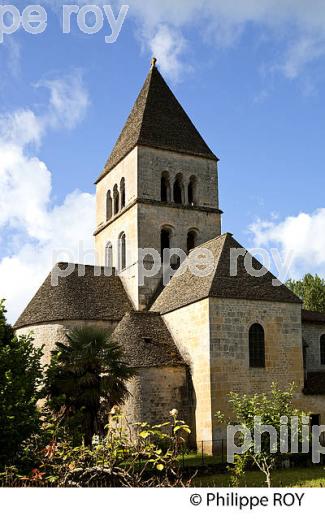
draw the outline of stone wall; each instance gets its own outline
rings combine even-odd
[[[193,426],[197,441],[210,441],[212,438],[212,419],[211,396],[210,371],[210,341],[209,318],[209,304],[207,299],[164,315],[163,318],[169,329],[184,359],[188,364],[191,372],[194,395],[195,415],[195,423]]]
[[[125,209],[118,217],[113,219],[108,226],[104,228],[101,232],[96,235],[95,239],[97,258],[100,265],[105,265],[105,256],[106,246],[109,241],[112,245],[113,265],[118,271],[119,267],[119,248],[120,250],[119,238],[122,232],[125,233],[126,241],[126,268],[118,273],[126,289],[127,293],[136,309],[138,309],[138,245],[139,241],[138,236],[138,208],[136,204]]]
[[[125,180],[125,186],[126,206],[130,205],[137,197],[138,188],[137,185],[137,172],[138,148],[136,147],[114,168],[100,181],[96,184],[96,228],[105,223],[106,221],[106,196],[109,189],[113,198],[113,188],[116,183],[120,191],[120,182],[123,177]]]
[[[44,346],[44,352],[42,360],[42,364],[45,365],[49,363],[51,352],[55,347],[55,342],[65,342],[66,338],[65,334],[74,327],[87,326],[92,326],[101,327],[110,331],[114,330],[118,323],[119,322],[97,321],[87,321],[80,320],[76,321],[56,322],[45,324],[39,324],[21,328],[16,331],[17,335],[26,335],[31,333],[34,339],[34,343],[37,347]]]
[[[137,368],[137,374],[128,384],[130,395],[122,410],[130,423],[139,422],[148,422],[151,424],[158,424],[169,419],[169,412],[175,408],[178,410],[180,419],[184,420],[189,424],[191,420],[191,387],[189,383],[185,366],[172,367],[164,366],[162,367]]]
[[[171,186],[173,183],[177,174],[182,173],[185,191],[185,203],[187,203],[187,187],[191,176],[196,176],[197,180],[197,197],[198,205],[213,208],[219,208],[218,195],[218,177],[217,162],[213,160],[193,156],[169,151],[140,146],[138,156],[138,197],[141,198],[160,200],[160,181],[162,172],[168,172]]]
[[[296,406],[308,412],[321,415],[321,420],[325,422],[325,396],[307,396],[302,393],[304,381],[302,346],[301,305],[297,304],[212,298],[203,300],[164,315],[163,317],[184,358],[191,368],[195,399],[196,442],[205,441],[205,451],[210,452],[209,440],[225,437],[225,431],[215,419],[214,414],[219,409],[227,416],[231,416],[231,411],[227,397],[230,391],[250,394],[270,391],[271,382],[278,382],[281,388],[287,388],[292,381],[296,383],[295,400]],[[265,332],[265,368],[250,368],[249,363],[249,327],[255,323],[261,323]]]
[[[312,371],[325,371],[325,365],[321,365],[320,352],[320,340],[321,336],[325,334],[325,324],[319,323],[320,324],[315,323],[303,322],[303,336],[308,346],[306,349],[306,370],[311,372]]]
[[[304,383],[302,350],[301,313],[300,304],[210,298],[211,364],[211,380],[212,408],[213,412],[220,410],[226,414],[230,415],[230,408],[227,402],[227,395],[230,391],[250,394],[270,391],[271,382],[278,382],[284,389],[292,382],[296,382],[296,397],[300,396]],[[263,326],[265,334],[265,368],[253,368],[249,366],[249,329],[253,323],[258,323]],[[213,424],[213,433],[215,438],[221,435],[221,429],[214,419]]]
[[[130,396],[122,409],[130,422],[147,421],[152,424],[156,424],[168,419],[170,410],[176,408],[179,412],[179,417],[192,425],[192,395],[191,380],[187,373],[187,368],[183,366],[172,367],[164,366],[160,367],[137,368],[137,375],[128,382]],[[33,334],[35,346],[45,345],[44,354],[42,360],[42,365],[47,365],[50,361],[51,352],[54,348],[57,341],[63,342],[67,339],[64,334],[76,326],[95,325],[111,331],[115,329],[117,322],[102,322],[73,321],[44,324],[21,328],[16,331],[18,335]]]
[[[111,171],[97,184],[96,204],[97,209],[96,249],[98,261],[101,265],[105,265],[105,249],[108,242],[113,244],[113,266],[118,268],[118,238],[123,231],[126,235],[127,251],[127,268],[120,273],[128,293],[136,309],[146,308],[150,303],[161,280],[161,270],[153,276],[147,277],[142,283],[140,270],[142,266],[142,258],[139,265],[139,249],[152,248],[160,255],[160,235],[162,227],[167,227],[171,233],[171,247],[179,248],[187,253],[187,232],[195,230],[197,246],[221,234],[221,217],[218,206],[218,174],[216,161],[141,146],[134,149]],[[172,202],[161,202],[161,176],[163,172],[169,172],[171,189],[176,175],[182,173],[185,199],[183,206]],[[112,190],[115,183],[119,185],[121,177],[125,178],[126,207],[106,223],[106,194],[108,189]],[[193,174],[197,179],[197,205],[190,206],[187,199],[187,187]],[[144,264],[147,271],[152,270],[152,258],[148,258]]]

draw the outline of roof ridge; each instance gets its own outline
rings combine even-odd
[[[225,233],[197,247],[207,246],[213,252],[216,263],[211,273],[207,274],[207,277],[198,277],[186,270],[177,277],[173,277],[158,297],[151,310],[158,311],[164,314],[206,298],[217,298],[264,301],[287,302],[285,303],[301,304],[301,300],[283,284],[279,285],[273,283],[277,278],[268,268],[262,276],[255,277],[247,269],[245,265],[243,255],[239,255],[236,273],[232,273],[231,266],[231,247],[241,248],[253,258],[253,268],[257,270],[263,267],[260,261],[255,257],[235,239],[231,233]]]
[[[134,103],[127,119],[118,137],[102,172],[96,182],[98,182],[136,147],[142,145],[196,156],[216,161],[219,160],[209,147],[185,110],[161,74],[157,67],[152,67],[147,75],[144,83]]]
[[[157,67],[152,67],[146,79],[146,81],[148,80],[147,92],[146,93],[145,100],[145,104],[144,109],[142,113],[141,122],[139,130],[139,134],[138,139],[140,138],[144,120],[145,114],[147,110],[148,106],[147,103],[150,90],[150,86],[152,81],[153,76],[153,72],[156,68]],[[143,90],[141,90],[138,97],[139,97],[142,91]]]

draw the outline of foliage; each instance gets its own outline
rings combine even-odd
[[[52,351],[51,361],[47,371],[44,395],[48,400],[49,407],[68,429],[73,434],[75,442],[80,442],[82,436],[87,447],[91,444],[91,439],[95,433],[104,433],[103,428],[107,421],[109,411],[114,405],[121,404],[128,394],[126,382],[134,373],[133,369],[127,366],[122,359],[122,350],[111,338],[108,332],[99,328],[86,326],[73,329],[66,334],[67,344],[56,342],[56,350]]]
[[[306,274],[302,280],[290,280],[286,283],[287,287],[299,297],[303,300],[304,304],[304,309],[312,311],[325,312],[325,280],[321,278],[317,275]]]
[[[288,417],[288,440],[297,438],[299,444],[303,438],[302,418],[310,415],[295,408],[293,404],[294,383],[290,385],[287,390],[281,390],[276,383],[272,383],[270,395],[265,393],[250,395],[234,393],[229,393],[229,402],[233,411],[233,421],[230,420],[226,421],[244,427],[249,430],[252,440],[249,444],[245,453],[235,456],[234,464],[231,469],[232,473],[232,481],[233,485],[237,485],[243,476],[245,469],[249,463],[255,465],[258,469],[264,473],[267,486],[271,487],[271,473],[279,462],[288,457],[288,453],[282,453],[283,447],[280,442],[280,429],[283,425],[281,418]],[[261,434],[261,446],[258,450],[255,441],[254,433],[258,433],[256,425],[256,418],[260,418],[261,425],[266,425],[274,428],[276,432],[276,439],[272,443],[270,434]],[[291,417],[298,417],[296,433],[291,427]],[[224,415],[217,411],[216,417],[222,422],[225,422]],[[244,440],[241,435],[238,440]]]
[[[0,466],[13,462],[20,444],[39,429],[39,414],[36,406],[40,393],[40,386],[42,382],[41,358],[43,349],[34,347],[32,335],[16,337],[12,328],[6,321],[4,303],[0,300],[0,429],[1,433],[0,440]]]
[[[48,483],[60,487],[85,487],[96,486],[119,487],[154,487],[189,486],[192,480],[183,481],[179,460],[181,447],[185,441],[183,435],[190,433],[189,427],[182,421],[177,418],[177,410],[172,410],[170,420],[158,425],[151,426],[147,423],[139,423],[131,426],[122,415],[116,414],[112,416],[105,437],[94,436],[91,447],[84,444],[77,446],[73,446],[68,437],[57,430],[47,445],[38,450],[37,463],[27,475],[19,478],[32,484],[36,481],[44,484]],[[14,468],[8,468],[8,473],[2,477],[8,481],[15,476],[17,479],[18,473]]]

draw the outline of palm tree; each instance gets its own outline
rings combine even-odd
[[[49,407],[70,431],[76,440],[82,436],[86,445],[91,445],[92,438],[95,433],[102,433],[110,411],[113,406],[122,404],[129,393],[125,382],[134,375],[134,370],[126,365],[123,359],[123,353],[119,345],[113,341],[109,332],[93,326],[81,326],[73,329],[66,334],[67,344],[56,342],[56,348],[52,353],[51,361],[46,375],[45,392]]]

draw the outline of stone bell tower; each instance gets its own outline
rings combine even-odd
[[[158,273],[151,254],[144,257],[143,248],[154,249],[158,258],[164,249],[179,248],[185,252],[221,234],[221,213],[218,202],[218,183],[217,158],[207,145],[162,77],[153,58],[149,73],[124,127],[102,172],[96,183],[96,251],[101,265],[113,266],[121,277],[136,310],[149,308],[161,284],[162,268]],[[142,266],[153,274],[143,277]]]

